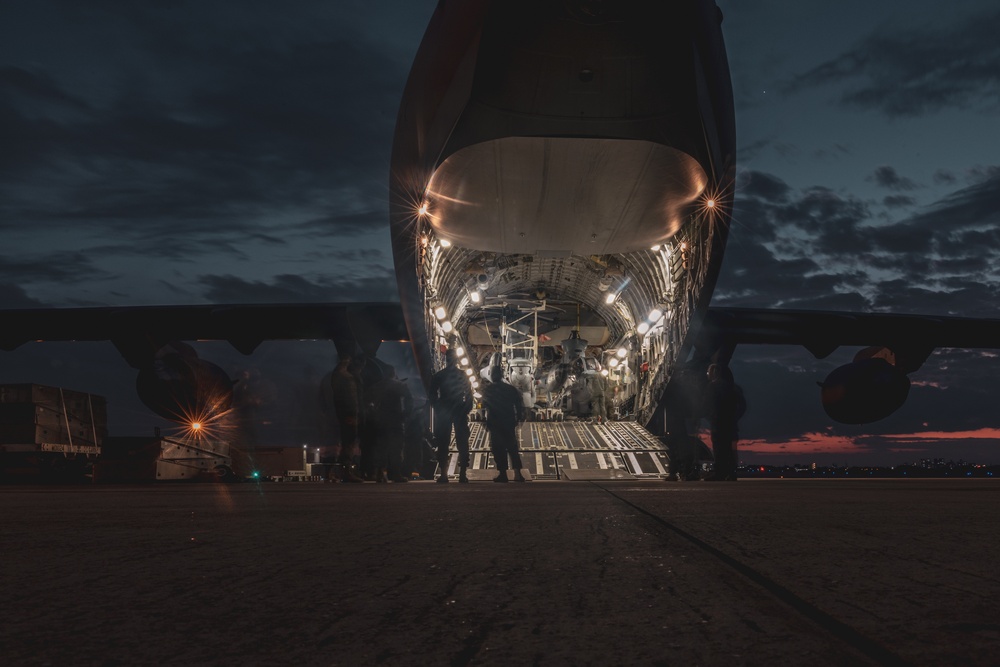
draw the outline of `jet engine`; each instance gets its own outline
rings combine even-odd
[[[164,346],[155,354],[149,364],[140,369],[136,382],[137,393],[142,402],[156,414],[171,421],[187,423],[208,422],[225,412],[231,407],[233,396],[233,383],[224,370],[214,364],[200,359],[191,347],[182,343],[175,342]]]
[[[848,424],[859,424],[875,422],[890,415],[905,403],[910,387],[910,379],[891,363],[881,356],[872,356],[858,359],[832,371],[820,385],[823,407],[829,417],[838,422]]]

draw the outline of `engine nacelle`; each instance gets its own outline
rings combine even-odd
[[[840,367],[831,372],[821,385],[821,396],[824,409],[829,417],[838,422],[846,424],[859,424],[875,422],[890,415],[905,403],[911,385],[908,377],[883,358],[873,357],[858,360]]]
[[[135,384],[140,400],[155,413],[163,418],[182,423],[209,422],[231,408],[233,396],[233,383],[224,370],[212,363],[199,359],[190,347],[182,344],[172,344],[158,351],[151,365],[140,370]]]

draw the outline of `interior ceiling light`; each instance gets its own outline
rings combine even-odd
[[[609,292],[606,297],[605,300],[607,304],[611,304],[614,303],[617,298],[617,294],[613,292]]]
[[[469,365],[469,361],[468,357],[464,357],[464,355],[461,359],[461,363],[463,366],[467,366]]]
[[[663,311],[658,308],[655,308],[649,312],[648,320],[651,324],[655,324],[657,322],[661,319],[663,315]]]
[[[652,246],[651,247],[650,249],[655,252],[660,250],[661,245],[657,244]]]
[[[451,322],[449,321],[444,321],[441,325],[442,328],[445,333],[449,333],[453,330],[453,326]]]
[[[638,325],[636,330],[639,335],[645,335],[649,331],[650,327],[649,323],[644,321]]]
[[[613,368],[617,367],[619,365],[619,361],[617,358],[613,357],[608,362],[610,367]]]
[[[481,299],[481,295],[477,288],[470,293],[470,298],[473,303],[476,304],[480,303]]]
[[[464,357],[465,355],[465,351],[463,347],[457,347],[455,351],[457,356],[460,357]]]
[[[443,306],[439,306],[434,309],[434,313],[435,317],[439,320],[444,320],[447,315],[445,308]]]
[[[609,371],[606,369],[602,369],[601,371],[601,375],[606,377],[609,375]]]
[[[423,217],[427,215],[429,210],[429,206],[428,202],[424,201],[418,210],[418,214]]]
[[[440,242],[441,247],[445,248],[449,248],[452,244],[449,240],[445,239],[441,239]]]
[[[616,351],[616,353],[618,358],[624,358],[627,354],[628,352],[626,348],[622,347]]]
[[[471,368],[467,368],[465,371],[467,375],[471,377],[473,375],[473,371]]]

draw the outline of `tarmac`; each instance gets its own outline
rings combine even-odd
[[[936,480],[744,480],[734,483],[641,481],[436,484],[356,484],[290,483],[0,488],[0,540],[2,545],[0,651],[4,665],[932,665],[1000,665],[1000,536],[1000,481]]]

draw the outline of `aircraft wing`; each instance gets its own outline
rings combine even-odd
[[[112,341],[133,366],[149,354],[148,350],[172,341],[225,340],[245,354],[249,354],[264,340],[295,340],[322,339],[338,341],[355,341],[367,352],[386,340],[402,341],[409,338],[399,303],[363,303],[277,304],[109,307],[60,309],[33,309],[0,311],[0,349],[12,350],[29,341]]]
[[[803,346],[818,358],[824,358],[842,345],[885,346],[896,354],[897,364],[904,373],[917,370],[935,348],[942,347],[1000,349],[1000,319],[989,319],[872,313],[711,307],[707,313],[695,345],[700,354],[708,356],[721,352],[728,358],[737,344],[782,344]]]

